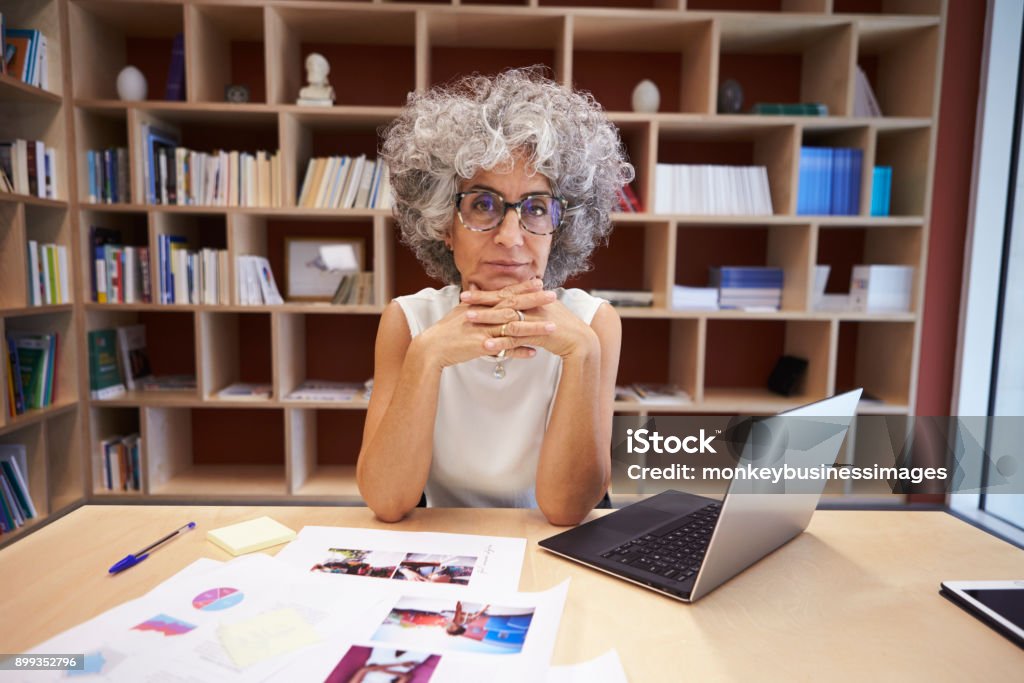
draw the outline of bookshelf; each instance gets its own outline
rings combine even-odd
[[[652,290],[654,307],[622,310],[624,337],[619,383],[675,381],[693,396],[692,403],[615,403],[618,414],[775,412],[861,384],[882,401],[861,403],[862,415],[906,422],[915,400],[945,16],[944,0],[526,0],[502,2],[335,2],[268,0],[48,0],[39,3],[0,1],[0,11],[45,29],[57,45],[49,94],[0,78],[0,128],[5,136],[41,136],[66,155],[62,201],[0,196],[0,311],[6,328],[55,327],[68,332],[68,353],[61,359],[62,402],[43,415],[0,419],[0,438],[31,441],[52,505],[67,498],[163,500],[288,499],[355,503],[354,472],[366,402],[306,403],[284,398],[306,378],[361,382],[372,375],[373,340],[380,313],[391,298],[433,284],[398,240],[389,209],[297,209],[296,199],[309,158],[331,154],[375,155],[378,128],[390,122],[410,90],[422,90],[463,72],[544,63],[560,82],[591,89],[619,127],[638,174],[634,186],[647,212],[617,214],[611,242],[595,254],[596,269],[577,277],[569,286]],[[125,244],[150,247],[150,271],[156,273],[156,240],[163,234],[186,235],[194,247],[227,249],[233,283],[235,255],[264,255],[283,284],[283,240],[299,235],[361,237],[374,279],[373,303],[357,307],[294,302],[273,306],[240,306],[234,284],[229,305],[96,304],[90,295],[90,227],[119,229]],[[193,149],[281,150],[284,207],[264,208],[147,205],[143,194],[143,124],[175,128]],[[757,164],[767,166],[774,212],[770,217],[652,214],[657,163]],[[198,387],[184,392],[131,392],[109,400],[89,399],[86,332],[138,322],[144,324],[156,374],[195,373]],[[738,265],[777,265],[786,272],[782,309],[776,313],[671,309],[672,285],[703,285],[707,268],[726,259]],[[799,149],[804,144],[858,147],[864,155],[860,212],[852,216],[796,216]],[[828,291],[842,291],[856,263],[914,265],[913,310],[899,314],[831,313],[811,309],[815,264],[832,268]],[[76,284],[74,304],[37,310],[25,302],[23,243],[33,233],[72,247]],[[141,493],[106,492],[95,472],[97,443],[105,434],[138,431],[143,437]],[[84,169],[87,149],[126,146],[134,201],[123,204],[89,203]],[[743,83],[748,101],[822,101],[831,109],[828,117],[715,114],[718,84],[729,77]],[[295,106],[305,53],[316,50],[330,59],[337,106],[321,109]],[[774,361],[784,351],[809,358],[809,373],[798,397],[782,398],[762,388]],[[894,167],[892,216],[869,216],[870,170],[877,163]],[[864,68],[886,115],[877,119],[852,117],[855,69]],[[185,101],[163,100],[172,41],[184,33]],[[113,91],[116,73],[130,63],[149,80],[148,100],[122,103]],[[661,109],[653,115],[630,111],[630,92],[640,78],[654,79],[661,91]],[[271,383],[272,397],[257,401],[221,400],[216,391],[237,380]],[[237,105],[223,101],[228,84],[247,85],[251,101]],[[842,452],[850,463],[863,456],[865,445],[851,434]]]

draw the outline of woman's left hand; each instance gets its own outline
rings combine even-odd
[[[527,346],[543,348],[553,354],[565,358],[576,355],[588,355],[599,349],[599,341],[595,332],[555,298],[549,303],[522,311],[527,322],[547,322],[555,324],[554,330],[543,336],[531,335],[528,340],[520,335],[518,316],[510,316],[509,309],[515,310],[514,297],[510,297],[504,290],[493,291],[471,290],[462,293],[462,302],[472,305],[466,316],[476,324],[488,326],[505,325],[506,335],[495,337],[487,341],[487,349],[496,353],[501,350]]]

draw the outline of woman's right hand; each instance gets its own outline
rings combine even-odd
[[[553,292],[543,290],[541,280],[536,279],[502,288],[503,301],[514,302],[514,307],[503,303],[485,307],[461,303],[442,319],[413,339],[412,344],[440,369],[485,356],[496,355],[484,345],[490,339],[501,336],[504,330],[506,336],[514,334],[522,339],[523,346],[519,346],[506,352],[504,358],[531,358],[537,351],[529,346],[530,338],[549,334],[555,330],[553,324],[545,321],[529,322],[520,322],[516,310],[526,311],[549,303],[553,300]],[[477,323],[472,319],[473,313],[481,310],[506,308],[508,325],[503,328],[503,324]]]

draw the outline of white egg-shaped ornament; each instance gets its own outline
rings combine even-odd
[[[644,79],[637,84],[632,93],[632,107],[635,112],[642,113],[657,113],[660,103],[660,92],[656,84],[652,81],[648,79]]]
[[[147,95],[148,85],[145,77],[139,69],[130,65],[125,67],[119,72],[116,82],[116,88],[118,96],[121,100],[128,101],[145,100]]]

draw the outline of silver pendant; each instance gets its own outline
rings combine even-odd
[[[499,361],[495,366],[492,375],[497,380],[505,379],[506,373],[503,363]]]

